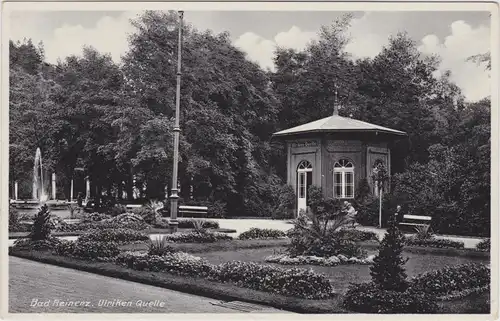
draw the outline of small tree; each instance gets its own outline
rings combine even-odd
[[[34,221],[29,237],[33,241],[42,241],[49,240],[50,238],[51,231],[53,227],[52,223],[50,221],[50,212],[47,205],[43,204],[36,216],[35,215]]]
[[[379,247],[379,254],[374,258],[374,262],[370,269],[370,274],[374,283],[378,285],[383,290],[404,291],[408,286],[406,279],[407,275],[406,274],[404,265],[407,260],[403,258],[402,253],[404,242],[404,234],[398,229],[394,218],[390,218],[389,223],[389,227]]]

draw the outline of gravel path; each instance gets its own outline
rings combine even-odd
[[[40,263],[14,257],[9,257],[9,313],[90,313],[94,312],[105,313],[238,313],[238,311],[213,304],[218,304],[217,300],[196,296],[174,291],[127,281],[60,267]],[[79,305],[81,306],[68,306],[68,304]]]

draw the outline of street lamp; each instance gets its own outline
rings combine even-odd
[[[182,36],[183,22],[183,11],[178,11],[179,19],[178,26],[174,24],[168,24],[167,28],[170,32],[174,31],[176,27],[178,27],[178,51],[177,72],[176,104],[175,115],[175,124],[173,129],[174,135],[174,149],[173,162],[172,185],[170,199],[170,220],[169,225],[172,233],[177,232],[178,224],[177,218],[178,204],[178,169],[179,147],[179,143],[180,127],[179,123],[180,113],[180,93],[181,71]]]

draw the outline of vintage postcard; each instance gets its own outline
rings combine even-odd
[[[166,3],[4,2],[2,10],[2,178],[3,244],[5,289],[4,312],[10,319],[23,314],[119,314],[123,319],[155,314],[185,314],[198,320],[203,313],[238,318],[297,318],[320,313],[325,318],[397,318],[432,313],[437,319],[452,314],[483,320],[498,317],[498,6],[490,3],[342,3],[192,2]]]

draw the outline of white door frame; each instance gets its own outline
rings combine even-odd
[[[307,211],[307,188],[308,184],[307,177],[307,173],[313,171],[312,164],[308,161],[301,161],[297,170],[297,216],[302,208],[305,211]],[[301,167],[302,164],[305,164],[306,166]],[[300,183],[302,178],[302,184]]]

